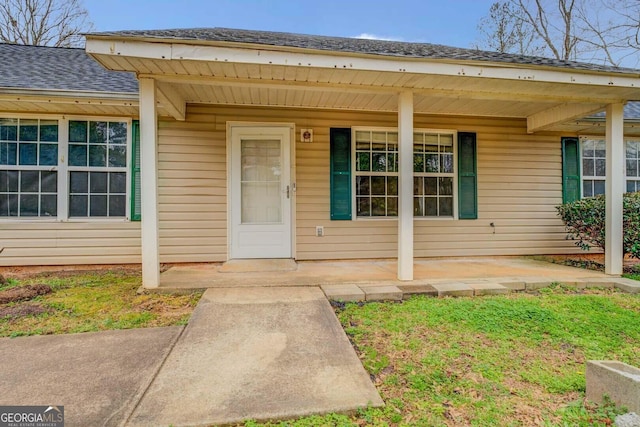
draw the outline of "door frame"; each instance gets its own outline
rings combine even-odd
[[[289,137],[290,163],[289,168],[290,184],[290,225],[291,247],[291,258],[296,259],[296,184],[296,153],[295,124],[288,122],[260,122],[226,121],[226,202],[227,238],[226,259],[231,261],[231,247],[233,238],[232,203],[232,164],[233,160],[232,151],[232,128],[272,128],[277,127],[289,129]]]

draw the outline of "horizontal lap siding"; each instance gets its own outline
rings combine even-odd
[[[296,258],[301,260],[351,258],[394,258],[397,254],[397,221],[393,219],[346,221],[330,221],[329,216],[329,128],[334,127],[371,126],[396,127],[397,115],[360,112],[298,110],[188,105],[187,121],[159,120],[158,163],[160,248],[161,262],[204,262],[227,260],[226,122],[273,122],[294,123],[296,127]],[[527,135],[525,121],[472,118],[416,116],[415,127],[451,129],[478,133],[478,220],[415,220],[415,255],[419,257],[445,256],[565,253],[579,251],[570,241],[566,241],[563,225],[556,215],[555,206],[562,201],[560,135]],[[24,222],[2,222],[0,265],[103,263],[140,263],[140,222]],[[311,128],[314,132],[314,143],[299,142],[299,128]],[[324,226],[325,237],[315,237],[315,226]]]
[[[215,115],[208,113],[196,113],[190,107],[187,121],[160,120],[158,132],[158,185],[160,262],[210,262],[226,260],[227,233],[226,174],[226,134],[224,125],[218,126]]]
[[[527,135],[525,120],[503,120],[475,118],[415,116],[415,128],[451,129],[478,133],[478,220],[442,220],[420,219],[414,221],[414,244],[416,257],[488,255],[514,255],[579,252],[572,242],[565,240],[564,226],[557,216],[555,208],[562,201],[560,135]],[[329,142],[328,127],[373,126],[385,126],[396,127],[396,116],[328,112],[314,115],[315,121],[305,122],[304,127],[314,128],[314,144],[297,143],[297,259],[311,259],[397,257],[397,220],[329,221]],[[315,228],[318,224],[324,226],[325,237],[315,237]]]
[[[101,222],[96,220],[84,222],[75,221],[69,222],[47,222],[23,221],[1,222],[0,227],[0,248],[4,249],[0,255],[0,266],[34,265],[104,264],[127,263],[140,263],[140,222]]]
[[[335,127],[369,126],[397,127],[397,115],[361,112],[299,110],[189,105],[187,123],[167,122],[161,124],[160,138],[161,178],[161,251],[164,259],[187,261],[226,259],[226,150],[226,121],[245,122],[271,122],[294,123],[296,127],[296,258],[301,260],[351,258],[391,258],[397,256],[397,221],[392,219],[341,221],[330,221],[329,166],[329,128]],[[419,257],[442,256],[534,254],[577,252],[577,248],[566,239],[563,225],[556,215],[555,206],[562,201],[560,135],[527,135],[525,120],[416,116],[415,127],[476,132],[478,141],[478,220],[415,220],[415,255]],[[174,253],[166,242],[170,235],[193,242],[191,257],[185,252]],[[301,143],[299,133],[300,128],[313,128],[313,143]],[[180,193],[181,183],[189,184],[190,196],[185,194],[169,203],[169,187],[175,197]],[[315,226],[324,226],[325,237],[315,237]],[[162,162],[176,161],[173,165],[162,166]],[[189,215],[189,219],[179,220],[181,215]],[[220,200],[223,204],[216,206],[214,200]]]

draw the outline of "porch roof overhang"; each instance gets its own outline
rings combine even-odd
[[[421,114],[515,118],[527,119],[528,132],[547,130],[580,132],[586,129],[598,129],[594,122],[581,119],[602,110],[608,105],[640,99],[640,71],[608,69],[604,67],[565,67],[507,62],[383,55],[237,42],[144,37],[109,33],[87,35],[86,51],[107,69],[136,72],[139,78],[153,78],[157,83],[159,113],[184,121],[187,103],[396,112],[398,107],[398,93],[409,90],[414,93],[414,113]]]
[[[58,114],[86,116],[91,115],[122,117],[138,117],[139,98],[137,93],[125,93],[55,90],[30,89],[18,88],[0,88],[0,110],[7,112],[23,113]]]

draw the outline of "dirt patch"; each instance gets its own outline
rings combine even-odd
[[[112,272],[141,273],[141,266],[138,264],[120,264],[116,265],[110,264],[102,265],[75,265],[53,266],[24,266],[0,267],[0,273],[12,278],[19,279],[38,277],[68,277],[82,273],[91,274],[106,271]]]
[[[5,304],[9,303],[29,300],[41,295],[50,294],[52,290],[50,286],[42,284],[37,284],[35,285],[29,285],[8,289],[0,292],[0,304]]]
[[[0,307],[0,319],[8,318],[12,320],[23,317],[33,315],[39,315],[39,314],[51,312],[51,309],[43,307],[39,304],[19,304],[19,305]]]
[[[194,309],[189,305],[170,305],[158,300],[149,300],[138,304],[138,309],[145,311],[151,312],[157,314],[162,317],[169,318],[179,318],[186,315],[191,313]]]

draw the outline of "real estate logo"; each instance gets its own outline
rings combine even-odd
[[[0,427],[64,427],[64,406],[0,406]]]

